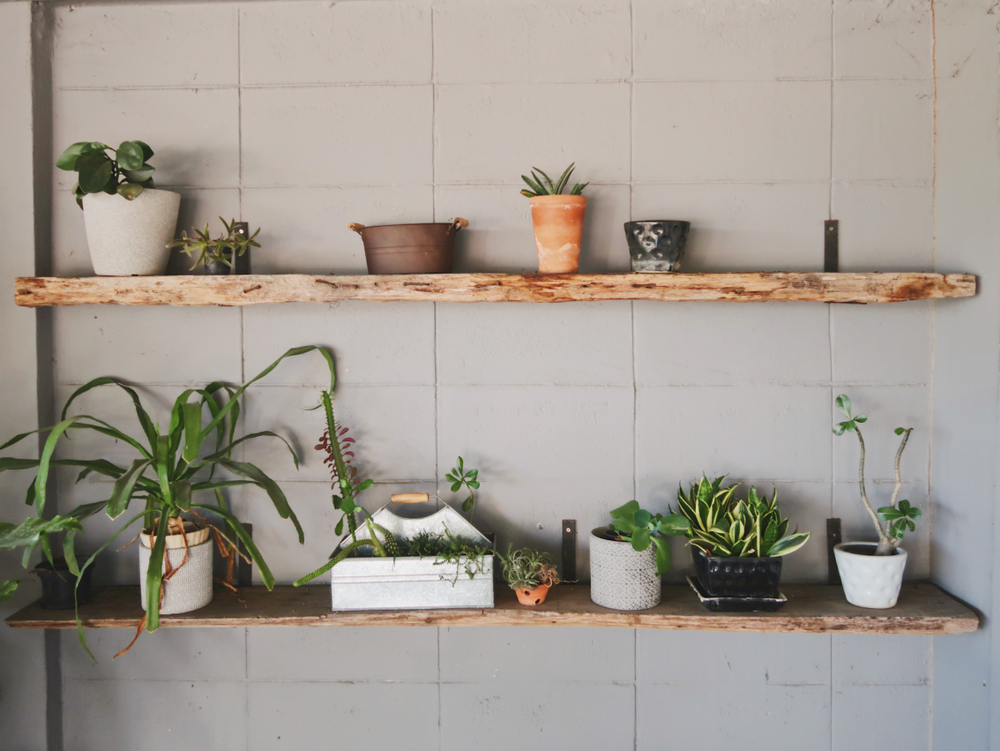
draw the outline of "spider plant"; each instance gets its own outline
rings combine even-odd
[[[4,449],[35,433],[48,433],[40,459],[0,458],[0,470],[37,468],[35,480],[28,489],[28,505],[34,505],[39,519],[44,515],[49,477],[53,466],[80,467],[77,482],[93,472],[115,480],[108,500],[78,506],[68,516],[79,521],[103,511],[112,519],[125,519],[118,531],[79,567],[74,552],[74,537],[79,530],[71,526],[65,534],[64,549],[71,572],[77,576],[136,521],[142,520],[142,529],[155,536],[146,573],[147,593],[145,627],[149,632],[158,629],[165,546],[169,527],[184,527],[179,518],[186,514],[204,522],[204,512],[216,515],[242,541],[268,589],[274,588],[274,576],[245,528],[229,510],[222,490],[238,486],[256,486],[266,493],[281,518],[291,520],[302,543],[304,538],[302,529],[280,486],[257,466],[231,458],[233,450],[241,443],[265,437],[279,439],[288,449],[297,468],[299,460],[289,443],[272,431],[261,431],[237,438],[235,434],[240,410],[240,398],[249,386],[272,372],[282,360],[317,350],[329,365],[332,391],[335,379],[333,357],[328,351],[312,345],[290,349],[253,378],[235,389],[218,382],[181,392],[171,408],[167,429],[163,433],[143,406],[136,391],[115,377],[99,377],[80,387],[69,397],[57,425],[16,436],[0,447]],[[71,406],[80,396],[98,387],[111,385],[119,388],[132,400],[143,439],[138,440],[107,422],[86,414],[69,415]],[[100,433],[134,449],[135,457],[126,468],[104,459],[84,460],[52,458],[62,436],[81,429]],[[48,530],[39,535],[38,543],[51,558]],[[212,491],[216,503],[201,502],[200,494]],[[30,540],[23,559],[27,561],[34,546]],[[230,477],[215,478],[216,470],[225,470]],[[133,500],[141,502],[141,510],[129,509]],[[86,646],[79,618],[77,624],[81,642]],[[229,540],[230,551],[236,546]]]

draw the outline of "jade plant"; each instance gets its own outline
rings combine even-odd
[[[632,500],[622,506],[611,511],[612,522],[609,526],[614,539],[630,542],[633,549],[638,552],[643,552],[653,544],[658,576],[669,570],[670,560],[670,551],[665,537],[683,535],[689,527],[688,520],[678,514],[671,513],[664,515],[652,513],[641,508],[637,500]]]
[[[846,432],[854,432],[858,437],[860,448],[859,481],[861,500],[878,534],[878,544],[874,554],[879,556],[892,555],[907,531],[915,531],[915,521],[921,518],[922,512],[907,500],[897,500],[902,487],[900,464],[903,453],[913,428],[897,427],[894,431],[896,435],[902,437],[894,461],[895,485],[889,505],[874,509],[868,497],[866,487],[865,470],[866,448],[860,425],[867,421],[866,414],[852,415],[852,406],[850,398],[843,393],[836,398],[836,407],[848,419],[835,425],[833,432],[840,437]]]
[[[240,232],[237,219],[232,219],[228,222],[220,216],[219,219],[225,228],[225,233],[220,233],[219,238],[212,239],[208,223],[203,230],[194,227],[194,235],[188,236],[185,230],[181,232],[181,238],[169,244],[168,248],[178,248],[189,257],[195,257],[192,270],[203,264],[207,266],[218,263],[228,267],[231,271],[235,271],[236,259],[245,255],[251,247],[259,248],[260,244],[255,241],[260,231],[259,228],[249,236]]]
[[[527,184],[529,189],[521,189],[521,194],[528,197],[534,197],[548,195],[558,195],[563,193],[575,168],[575,163],[571,163],[557,180],[553,181],[543,170],[532,167],[531,178],[525,175],[521,176],[523,181]],[[589,183],[576,183],[570,192],[570,195],[581,195],[583,190]]]
[[[800,549],[808,540],[811,533],[794,533],[787,536],[789,521],[779,513],[776,490],[770,500],[751,486],[746,501],[734,498],[734,493],[738,485],[723,486],[726,475],[709,481],[704,475],[698,483],[692,483],[688,495],[679,486],[677,499],[680,513],[691,523],[686,533],[690,545],[711,556],[732,557],[773,557],[786,555]]]
[[[556,569],[549,554],[528,548],[514,550],[511,544],[506,555],[498,554],[502,566],[504,579],[512,590],[534,590],[541,586],[558,584],[560,580]]]
[[[173,404],[166,430],[162,430],[143,406],[136,390],[114,377],[99,377],[78,388],[65,403],[59,424],[16,436],[0,447],[4,449],[35,433],[48,433],[39,459],[0,459],[0,470],[36,468],[36,480],[28,487],[27,503],[35,507],[38,518],[43,518],[47,500],[47,486],[52,466],[80,468],[77,483],[93,472],[115,480],[107,500],[81,505],[66,515],[80,521],[101,512],[116,520],[125,519],[118,530],[79,567],[73,545],[78,528],[68,525],[63,546],[69,570],[77,577],[95,561],[96,557],[138,520],[144,532],[155,535],[145,576],[147,587],[146,614],[138,629],[157,630],[164,580],[171,575],[163,573],[166,538],[172,530],[185,530],[185,521],[204,526],[209,523],[204,513],[221,518],[230,534],[243,542],[267,589],[274,588],[274,576],[246,529],[230,511],[222,490],[239,486],[256,486],[266,493],[281,518],[292,521],[301,544],[304,538],[302,529],[280,486],[256,465],[234,459],[231,452],[243,442],[266,437],[278,439],[288,448],[296,468],[299,460],[287,441],[268,429],[236,438],[236,428],[241,409],[240,398],[247,388],[273,371],[282,360],[317,350],[327,362],[333,387],[334,365],[331,353],[314,345],[290,349],[253,378],[235,389],[218,382],[183,391]],[[123,390],[134,404],[141,440],[107,422],[87,414],[68,415],[75,400],[91,390],[108,384]],[[133,450],[135,457],[127,467],[102,458],[87,460],[53,458],[61,437],[82,430],[100,433]],[[51,560],[50,528],[42,529],[37,540],[26,540],[25,562],[37,542]],[[212,527],[221,552],[232,559],[237,544],[221,530]],[[215,504],[200,501],[198,496],[207,492],[214,494]],[[141,503],[139,512],[128,514],[133,500]],[[231,477],[215,478],[216,470],[225,470]],[[77,622],[81,642],[86,646],[81,624]]]
[[[154,188],[152,176],[155,168],[147,162],[155,152],[141,140],[123,141],[117,149],[99,142],[77,142],[68,147],[58,158],[56,165],[59,169],[78,172],[78,181],[72,190],[81,209],[84,195],[94,193],[117,194],[128,200],[133,200],[141,194],[145,188]]]

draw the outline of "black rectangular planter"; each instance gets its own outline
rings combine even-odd
[[[697,578],[705,592],[715,597],[732,597],[775,598],[779,596],[778,588],[782,565],[782,557],[724,557],[707,555],[699,549],[692,546],[692,552]]]

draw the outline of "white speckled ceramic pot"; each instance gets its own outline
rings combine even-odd
[[[159,612],[164,615],[191,612],[207,605],[213,600],[213,541],[210,536],[211,531],[208,527],[186,534],[188,549],[184,549],[184,541],[180,534],[167,536],[164,557],[169,560],[171,567],[177,570],[165,583]],[[151,547],[156,538],[142,532],[140,536],[139,553],[140,590],[142,608],[146,610],[146,576],[151,555]],[[166,574],[166,559],[162,565],[162,571]]]
[[[591,600],[596,604],[609,609],[628,611],[645,609],[654,607],[661,602],[661,579],[658,575],[653,544],[644,552],[635,552],[630,542],[609,540],[604,535],[608,527],[593,529],[590,539]]]
[[[116,194],[98,193],[88,194],[83,198],[86,233],[95,274],[111,276],[160,275],[166,271],[170,250],[165,246],[174,239],[180,203],[180,194],[165,190],[147,189],[131,202]]]
[[[839,543],[834,549],[836,559],[846,598],[851,604],[861,607],[875,609],[887,609],[895,606],[900,592],[907,556],[906,551],[897,547],[895,555],[877,556],[873,554],[878,543]],[[859,549],[871,552],[866,553],[850,552]]]

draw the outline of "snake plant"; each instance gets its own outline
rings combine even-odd
[[[794,533],[786,536],[789,521],[780,515],[775,490],[770,501],[751,486],[746,501],[734,498],[734,493],[738,485],[722,486],[725,476],[709,481],[704,475],[698,483],[692,483],[688,495],[679,486],[677,498],[680,512],[690,523],[687,535],[690,544],[709,555],[725,557],[770,557],[787,555],[805,545],[811,533]]]

